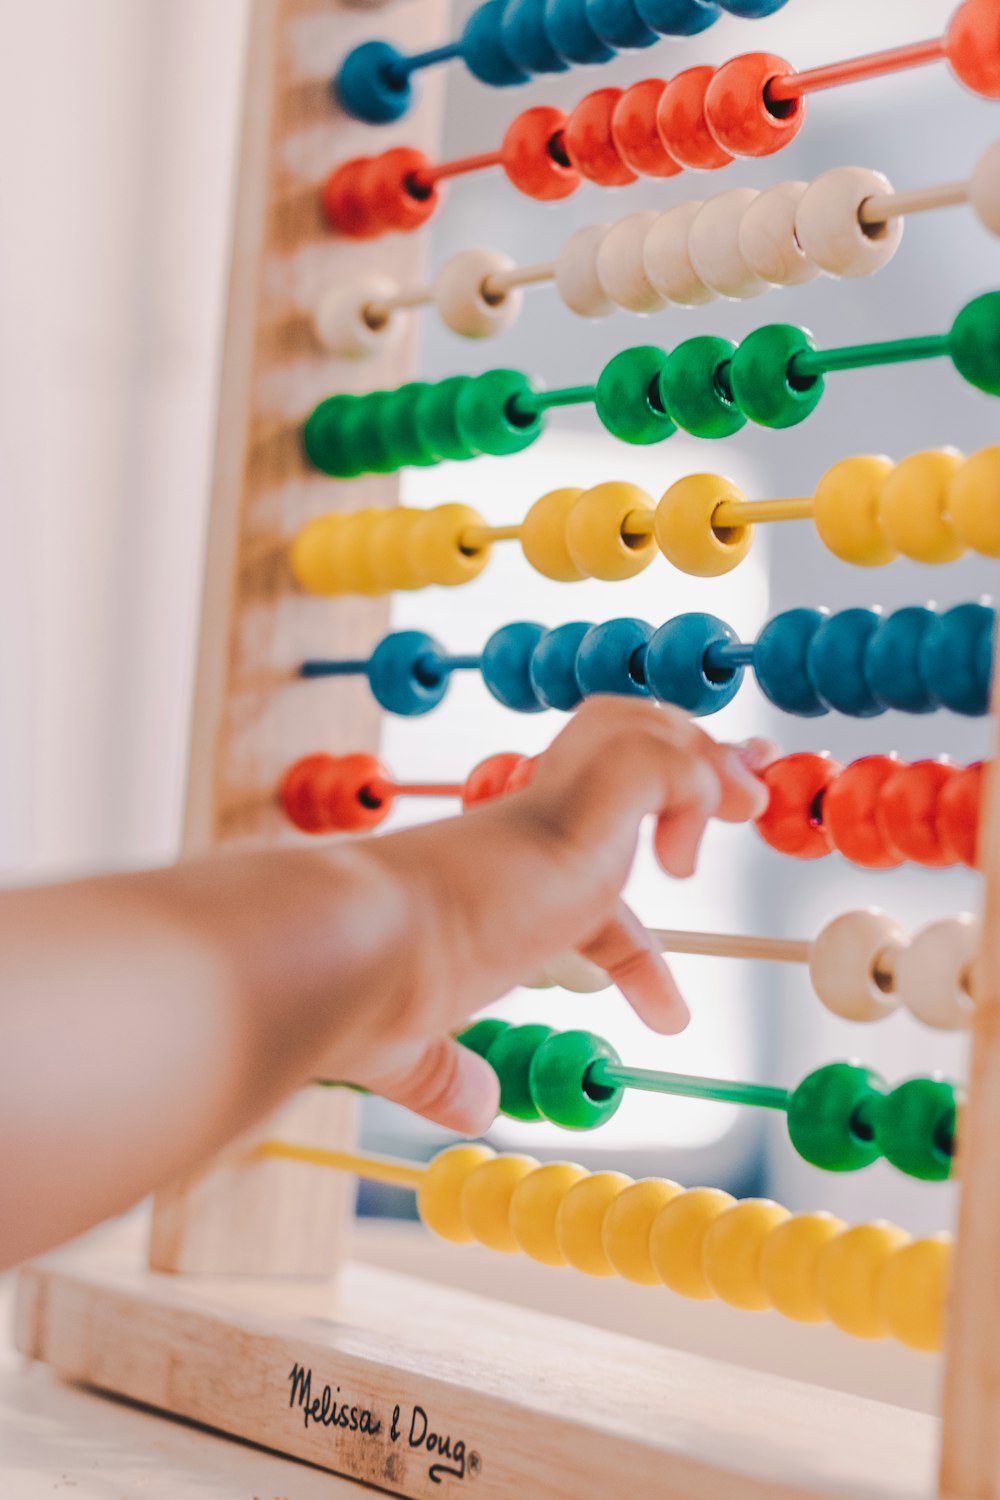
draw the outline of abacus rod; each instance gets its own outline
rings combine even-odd
[[[380,300],[367,302],[362,308],[362,316],[372,326],[378,328],[393,312],[409,310],[428,305],[433,301],[432,287],[426,285],[408,290],[400,291]]]
[[[943,38],[938,37],[924,41],[774,78],[767,85],[766,100],[774,103],[791,102],[807,94],[835,87],[845,83],[872,79],[899,71],[939,61],[946,55]]]
[[[752,501],[742,501],[724,500],[718,505],[712,515],[713,528],[727,528],[750,524],[811,519],[813,514],[813,501],[811,497],[793,497],[795,498]]]
[[[519,523],[505,526],[471,526],[463,530],[459,538],[459,545],[462,550],[474,553],[494,542],[516,540],[520,538],[522,528]]]
[[[285,1159],[344,1171],[371,1181],[418,1190],[426,1174],[425,1166],[392,1158],[372,1157],[359,1153],[334,1151],[329,1149],[299,1145],[269,1139],[258,1147],[257,1154],[264,1157]]]
[[[369,666],[369,659],[348,659],[340,660],[310,659],[301,663],[297,673],[300,677],[309,679],[334,676],[366,674]]]
[[[386,782],[385,789],[392,795],[443,798],[461,797],[465,789],[463,783],[406,783]],[[377,787],[371,789],[377,792]]]
[[[786,939],[683,931],[664,929],[650,929],[651,935],[664,953],[690,955],[741,958],[804,964],[809,962],[811,944],[805,940]]]
[[[754,643],[733,641],[714,641],[705,653],[704,665],[707,670],[728,671],[733,668],[753,666]]]
[[[403,82],[414,72],[460,58],[462,54],[461,40],[456,40],[402,59],[392,65],[389,71],[394,81]]]
[[[787,1112],[791,1096],[788,1090],[768,1086],[628,1067],[622,1064],[601,1060],[591,1064],[587,1071],[586,1083],[591,1086],[625,1087],[675,1096],[738,1104]]]
[[[512,400],[511,407],[514,415],[531,418],[550,409],[560,407],[593,402],[596,395],[596,385],[585,385],[546,391],[520,393]]]
[[[942,208],[963,205],[969,200],[969,185],[965,180],[911,191],[874,195],[863,202],[858,212],[858,220],[863,225],[877,226],[892,218],[901,217]]]
[[[808,379],[836,372],[943,357],[949,353],[949,335],[924,335],[880,343],[872,343],[827,350],[803,351],[796,354],[789,365],[789,376]]]
[[[429,190],[437,182],[469,173],[477,172],[501,165],[502,159],[501,152],[497,150],[454,159],[446,162],[430,165],[415,173],[410,180],[411,185],[418,193]]]
[[[488,300],[489,296],[501,297],[509,291],[521,287],[540,284],[553,280],[555,275],[555,264],[550,262],[521,267],[515,266],[507,270],[491,273],[482,284],[482,291]]]

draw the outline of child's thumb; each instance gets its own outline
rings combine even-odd
[[[450,1037],[442,1037],[429,1042],[409,1044],[393,1051],[392,1067],[383,1073],[354,1080],[379,1095],[449,1129],[472,1136],[484,1133],[495,1120],[499,1105],[499,1084],[495,1073],[485,1060]]]

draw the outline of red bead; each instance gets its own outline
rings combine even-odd
[[[667,83],[661,95],[656,114],[657,129],[664,149],[684,167],[702,170],[713,170],[729,164],[734,158],[720,146],[709,129],[705,114],[706,93],[716,71],[707,65],[683,71]]]
[[[1000,11],[995,0],[965,0],[952,17],[945,36],[945,53],[952,70],[961,83],[972,92],[984,97],[1000,100]]]
[[[412,148],[399,147],[392,149],[373,159],[365,173],[364,190],[373,206],[372,212],[378,216],[384,231],[409,232],[421,227],[435,213],[442,200],[440,187],[433,184],[418,191],[414,186],[415,179],[431,165],[423,153]]]
[[[940,792],[937,805],[937,830],[942,846],[951,856],[951,863],[963,863],[972,868],[976,866],[978,837],[985,782],[985,767],[983,762],[977,762],[965,768],[957,770],[955,775],[945,783]]]
[[[938,800],[945,785],[958,774],[956,767],[941,761],[925,760],[901,767],[886,781],[880,793],[875,817],[880,833],[907,860],[929,867],[942,867],[953,863],[950,850],[941,839],[938,828]]]
[[[900,768],[900,763],[894,756],[870,755],[847,765],[826,792],[823,804],[823,822],[834,847],[847,859],[865,868],[878,869],[895,867],[902,863],[904,857],[883,835],[876,819],[876,811],[883,786]]]
[[[646,79],[625,90],[612,111],[611,132],[613,143],[619,155],[629,168],[641,175],[671,178],[684,170],[663,147],[657,127],[657,109],[666,83],[659,79]]]
[[[565,127],[563,141],[568,156],[574,168],[588,180],[607,187],[627,185],[637,180],[636,174],[625,164],[615,144],[612,133],[612,115],[624,91],[614,88],[603,88],[588,94],[572,111]]]
[[[387,770],[376,757],[364,753],[338,757],[325,754],[315,754],[300,759],[285,773],[280,790],[280,800],[288,818],[301,831],[312,834],[359,831],[375,827],[385,819],[393,803]]]
[[[519,763],[512,771],[508,777],[504,790],[505,794],[510,794],[525,788],[531,783],[537,768],[538,757],[522,757]]]
[[[506,791],[509,778],[521,765],[525,757],[515,753],[501,753],[489,757],[474,768],[466,780],[461,796],[462,804],[466,807],[498,797]]]
[[[778,56],[765,53],[751,53],[732,59],[717,70],[705,93],[704,116],[713,138],[721,148],[737,157],[764,157],[778,152],[798,134],[805,117],[804,98],[771,103],[767,103],[767,85],[772,81],[793,71],[790,64]]]
[[[539,201],[553,201],[567,197],[580,186],[581,176],[564,160],[560,160],[561,147],[556,140],[566,128],[567,116],[560,110],[545,105],[524,111],[515,118],[505,134],[501,149],[501,166],[513,186],[521,193]]]
[[[375,238],[383,232],[382,223],[366,191],[366,169],[371,165],[372,157],[360,157],[346,162],[330,173],[322,189],[322,206],[327,221],[335,231],[353,238]]]
[[[830,853],[832,844],[823,822],[824,795],[842,768],[827,756],[803,752],[776,760],[760,774],[771,795],[767,809],[755,822],[758,830],[769,845],[783,853],[803,859],[818,858]]]

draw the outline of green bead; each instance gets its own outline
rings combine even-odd
[[[806,1077],[793,1092],[788,1109],[788,1131],[792,1145],[803,1159],[824,1170],[841,1172],[859,1170],[880,1158],[881,1150],[875,1139],[873,1111],[884,1095],[886,1086],[876,1073],[858,1064],[835,1063],[820,1068]]]
[[[535,1052],[530,1069],[530,1087],[533,1100],[542,1117],[563,1128],[582,1130],[592,1129],[608,1120],[617,1112],[624,1093],[623,1087],[588,1085],[587,1077],[590,1066],[601,1060],[618,1063],[621,1059],[608,1042],[595,1034],[579,1030],[552,1034]]]
[[[498,1018],[483,1018],[456,1034],[456,1040],[463,1046],[485,1059],[488,1055],[489,1050],[496,1039],[510,1029],[510,1023]]]
[[[396,392],[373,392],[359,397],[356,406],[348,409],[343,426],[343,441],[358,467],[355,472],[363,474],[395,472],[408,461],[396,445],[385,415],[387,406],[391,409]]]
[[[536,1121],[543,1117],[534,1101],[530,1079],[531,1064],[536,1052],[547,1039],[554,1034],[552,1028],[538,1024],[521,1026],[511,1026],[490,1045],[486,1059],[496,1072],[500,1082],[500,1109],[503,1114],[525,1121]]]
[[[729,378],[735,402],[751,422],[770,428],[786,428],[801,423],[815,408],[823,396],[824,382],[822,375],[795,377],[792,366],[796,355],[815,350],[814,340],[807,331],[793,325],[774,324],[760,328],[743,340],[734,353],[729,370]]]
[[[685,341],[670,353],[660,378],[660,390],[663,404],[678,427],[697,437],[715,439],[733,435],[745,425],[746,417],[733,400],[728,381],[728,366],[736,347],[728,340],[712,336],[699,336]]]
[[[510,455],[529,447],[543,431],[543,414],[522,415],[515,410],[516,397],[532,394],[536,389],[527,376],[518,371],[499,369],[472,378],[458,396],[456,403],[456,423],[463,441],[474,451],[500,456]]]
[[[385,394],[380,402],[380,419],[384,426],[395,457],[395,467],[434,465],[438,460],[434,448],[426,439],[419,423],[419,400],[429,387],[425,382],[411,382]]]
[[[353,444],[347,441],[352,418],[362,404],[362,398],[353,395],[339,394],[320,402],[305,422],[303,432],[305,451],[311,463],[322,472],[336,478],[354,477],[362,472]]]
[[[676,431],[676,426],[663,407],[660,394],[660,379],[668,357],[665,351],[655,346],[639,346],[621,352],[604,367],[598,380],[595,393],[595,405],[600,421],[613,436],[636,445],[652,444],[666,439]]]
[[[949,337],[949,351],[956,370],[970,384],[991,395],[1000,395],[1000,292],[990,292],[975,298],[964,307],[955,318]]]
[[[423,444],[440,461],[463,461],[475,457],[478,450],[469,444],[460,432],[457,417],[458,400],[462,393],[472,382],[472,376],[455,376],[424,388],[416,402],[416,423]]]
[[[900,1171],[925,1181],[940,1181],[948,1179],[953,1169],[958,1090],[954,1085],[939,1077],[911,1079],[901,1084],[880,1100],[874,1116],[876,1142],[885,1158]]]

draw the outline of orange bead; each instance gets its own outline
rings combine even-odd
[[[508,128],[501,146],[501,166],[512,185],[522,194],[540,201],[554,201],[569,196],[580,186],[581,177],[566,160],[558,141],[566,127],[568,117],[559,109],[540,105],[517,116]]]
[[[461,799],[464,807],[495,799],[506,791],[508,779],[520,766],[526,758],[516,753],[500,753],[489,757],[476,766],[469,775],[463,788]]]
[[[338,757],[325,754],[315,754],[300,759],[285,773],[279,793],[282,806],[290,821],[303,832],[316,835],[369,829],[381,823],[391,810],[394,798],[389,788],[389,772],[375,756],[360,754]]]
[[[503,790],[506,795],[525,788],[530,784],[537,769],[538,757],[523,757],[517,766],[515,766],[508,777]]]
[[[733,59],[718,69],[707,90],[705,98],[705,119],[713,137],[720,147],[737,157],[763,157],[779,152],[799,133],[805,117],[805,100],[801,99],[768,103],[767,87],[770,82],[791,72],[791,65],[775,54],[751,53]]]
[[[606,187],[627,185],[636,181],[638,177],[625,163],[618,151],[612,135],[612,117],[623,91],[615,88],[603,88],[586,95],[570,114],[563,135],[563,143],[572,166],[586,179]]]
[[[956,775],[946,782],[941,789],[937,805],[937,830],[942,846],[951,856],[952,862],[965,864],[974,869],[977,861],[977,846],[983,795],[985,767],[982,762],[977,762],[965,768],[957,770]]]
[[[713,170],[729,164],[734,158],[719,145],[709,128],[705,113],[706,93],[716,71],[707,65],[684,70],[669,81],[663,91],[658,105],[656,119],[659,136],[664,149],[684,167],[702,170]]]
[[[330,226],[339,233],[352,238],[375,238],[383,232],[380,218],[365,189],[365,170],[371,163],[372,157],[360,157],[345,162],[329,174],[323,186],[321,198],[323,211]]]
[[[953,863],[950,850],[940,836],[938,824],[938,800],[945,785],[958,774],[957,768],[943,761],[923,760],[908,766],[900,766],[881,788],[874,817],[880,833],[904,858],[927,867],[943,867]]]
[[[870,755],[847,765],[825,793],[823,805],[823,822],[834,848],[855,864],[872,869],[892,868],[902,863],[902,856],[884,837],[876,821],[875,813],[883,786],[900,768],[900,763],[894,756]]]
[[[755,822],[765,842],[780,852],[802,859],[814,859],[828,854],[833,847],[822,817],[823,800],[827,790],[842,768],[828,757],[803,751],[775,761],[760,774],[771,794],[767,809]]]
[[[372,160],[365,173],[364,190],[373,206],[372,211],[380,219],[383,231],[410,232],[425,224],[439,207],[442,200],[441,189],[435,184],[416,191],[413,180],[431,165],[426,156],[414,148],[396,147]]]
[[[945,54],[952,70],[961,83],[971,91],[983,97],[1000,99],[1000,12],[994,0],[965,0],[952,17],[945,36]]]
[[[641,175],[671,178],[684,170],[666,150],[661,142],[657,126],[657,110],[666,83],[660,79],[646,79],[625,90],[612,111],[611,132],[613,143],[620,157],[630,169]]]

